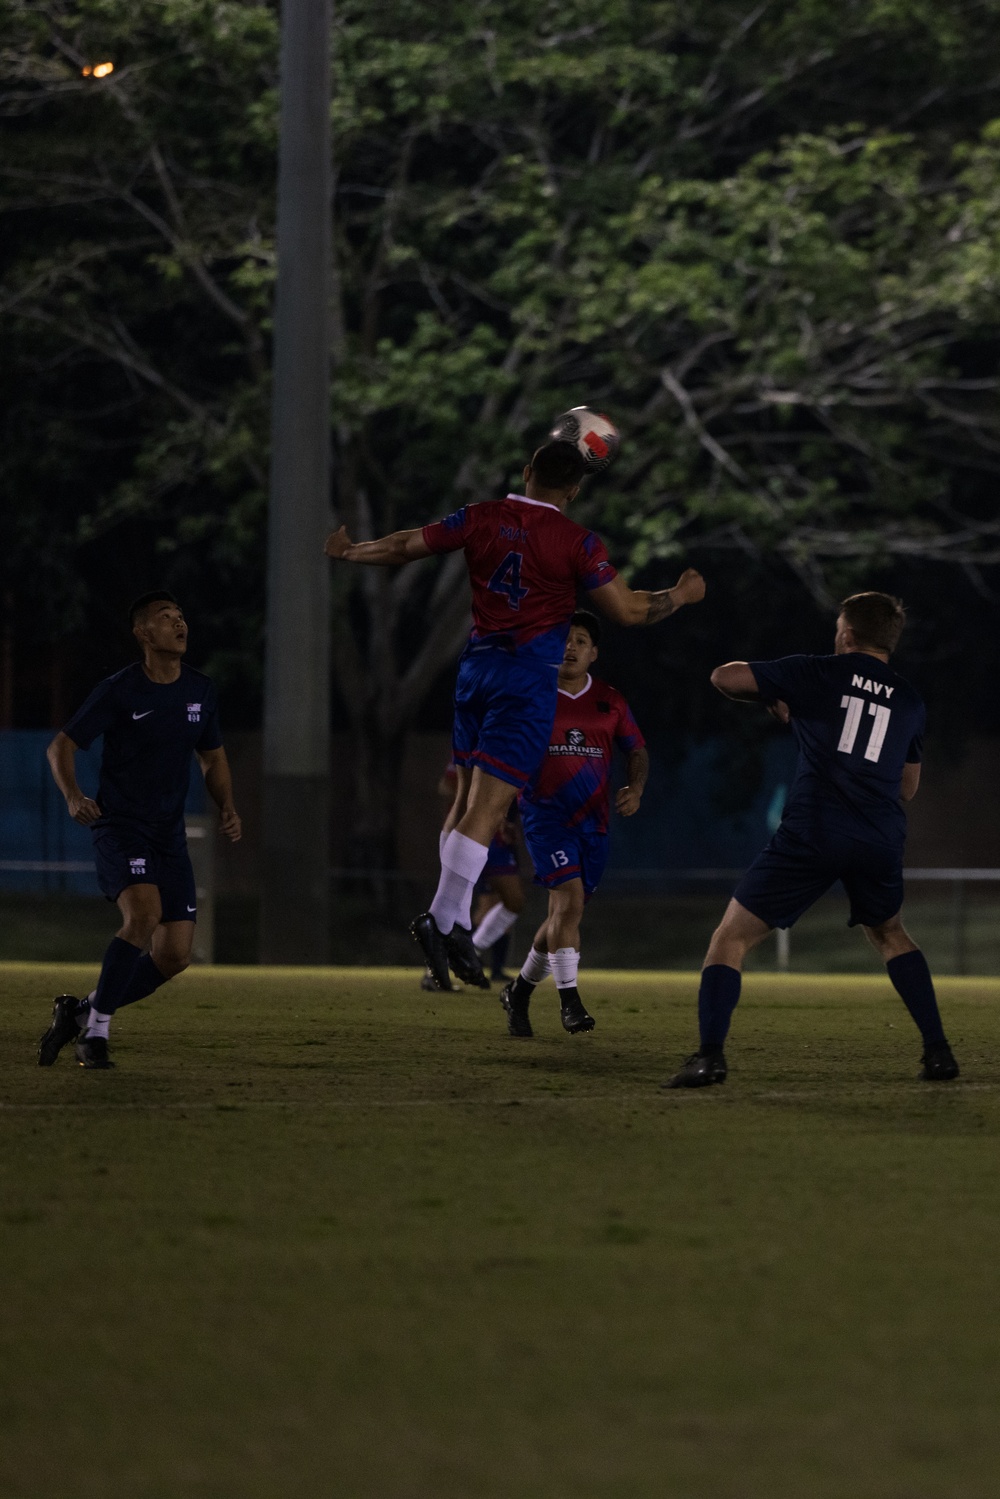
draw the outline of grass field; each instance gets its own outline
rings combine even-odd
[[[1000,983],[969,979],[940,984],[946,1024],[964,1069],[960,1083],[933,1087],[916,1082],[919,1041],[886,982],[864,978],[751,976],[737,1016],[727,1087],[693,1094],[663,1093],[655,1085],[691,1047],[694,979],[680,975],[589,975],[585,991],[599,1029],[576,1039],[560,1032],[551,989],[536,995],[536,1040],[511,1042],[495,998],[420,994],[412,971],[214,969],[194,972],[122,1016],[113,1033],[116,1072],[87,1076],[66,1053],[50,1072],[33,1065],[53,992],[84,987],[93,970],[12,963],[0,969],[3,1076],[0,1170],[0,1494],[5,1499],[649,1499],[991,1499],[1000,1491],[1000,1424],[997,1420],[1000,1071],[995,1040]]]

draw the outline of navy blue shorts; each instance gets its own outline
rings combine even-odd
[[[535,662],[527,663],[499,647],[476,650],[467,650],[460,662],[455,692],[455,712],[453,742],[455,764],[465,767],[478,767],[521,791],[547,754],[557,703],[557,669]]]
[[[581,880],[588,899],[594,894],[604,873],[608,856],[609,835],[582,828],[568,828],[556,819],[532,816],[522,802],[522,818],[525,840],[535,873],[535,882],[551,890],[576,878]]]
[[[122,890],[130,885],[151,884],[156,886],[160,895],[163,922],[195,921],[197,904],[195,879],[183,831],[164,835],[121,822],[100,824],[91,829],[99,887],[109,900],[116,901]]]
[[[897,914],[903,903],[904,889],[901,848],[827,835],[815,840],[781,827],[744,875],[732,894],[739,904],[772,927],[789,928],[838,881],[842,882],[850,902],[849,925],[879,926]]]

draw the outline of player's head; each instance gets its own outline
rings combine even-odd
[[[188,628],[181,609],[174,595],[165,589],[154,589],[134,600],[129,609],[129,621],[133,634],[143,649],[170,655],[183,655],[186,651]]]
[[[585,473],[585,460],[574,443],[563,440],[554,440],[546,443],[536,450],[523,472],[528,497],[545,499],[563,506],[575,498]]]
[[[582,682],[597,657],[601,628],[599,618],[588,611],[581,610],[572,615],[560,676],[561,682],[578,679]]]
[[[889,655],[895,650],[905,624],[905,611],[900,599],[888,594],[879,592],[863,592],[843,600],[838,614],[835,647],[837,655],[859,651]]]

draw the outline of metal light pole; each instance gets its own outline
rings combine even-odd
[[[312,964],[329,961],[329,756],[330,672],[329,565],[322,550],[330,516],[329,321],[330,267],[330,0],[283,0],[281,23],[281,86],[271,479],[268,533],[267,630],[265,669],[263,846],[260,957],[265,962]]]

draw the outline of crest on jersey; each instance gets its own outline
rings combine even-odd
[[[187,705],[187,717],[189,722],[196,723],[200,723],[202,705],[199,703],[189,703]]]
[[[566,731],[566,738],[567,744],[575,748],[583,747],[586,743],[586,737],[585,732],[577,728],[571,728]]]

